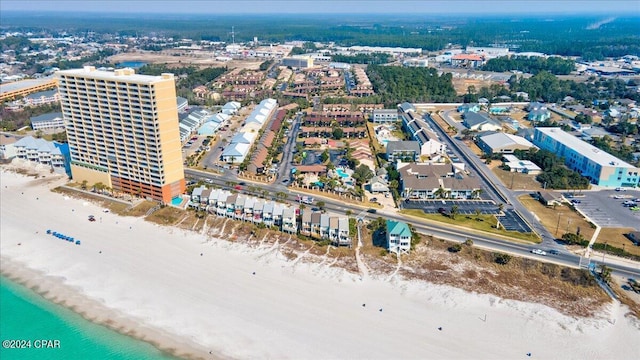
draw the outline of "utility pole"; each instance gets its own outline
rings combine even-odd
[[[560,220],[560,214],[558,214],[558,218],[556,230],[555,232],[556,236],[558,235]]]

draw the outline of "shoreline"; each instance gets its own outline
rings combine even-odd
[[[640,329],[639,323],[625,317],[619,304],[610,304],[596,317],[582,318],[569,317],[548,306],[471,293],[457,288],[396,277],[378,276],[363,280],[320,255],[301,254],[294,260],[283,255],[281,246],[289,240],[284,236],[252,246],[227,240],[233,229],[213,235],[157,225],[141,219],[101,213],[101,208],[91,203],[49,191],[54,181],[8,173],[2,169],[2,238],[12,240],[1,242],[3,274],[8,273],[48,299],[54,299],[86,318],[109,322],[121,333],[141,339],[172,355],[200,358],[360,358],[377,359],[400,358],[517,358],[529,352],[544,358],[608,357],[632,360],[634,352],[628,347]],[[47,229],[62,232],[82,240],[81,247],[42,234]],[[88,223],[87,214],[99,214],[105,221]],[[459,339],[465,339],[465,347],[459,347]]]
[[[88,321],[105,327],[120,334],[148,343],[160,351],[174,357],[187,360],[222,359],[223,357],[218,354],[212,354],[201,346],[197,344],[188,342],[183,338],[177,338],[161,330],[144,325],[139,321],[119,312],[97,301],[86,296],[80,291],[65,284],[63,279],[50,276],[5,257],[0,257],[0,274],[10,280],[30,290],[50,302],[66,308],[72,311]]]

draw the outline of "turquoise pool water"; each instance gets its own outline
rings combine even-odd
[[[336,173],[339,174],[337,175],[343,178],[349,177],[349,175],[345,173],[342,169],[336,169]]]
[[[180,197],[176,197],[171,200],[171,204],[175,206],[179,206],[182,202],[182,198]]]
[[[386,146],[389,141],[388,139],[384,139],[383,138],[382,143]]]

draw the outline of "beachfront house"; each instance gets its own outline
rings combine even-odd
[[[336,244],[338,243],[339,233],[339,218],[337,217],[329,217],[329,229],[328,234],[329,239],[332,243]]]
[[[386,220],[386,232],[387,248],[389,252],[396,253],[409,253],[411,246],[411,231],[407,223],[401,222],[402,221]]]
[[[263,223],[267,226],[269,227],[275,224],[273,222],[273,217],[274,207],[275,205],[273,201],[267,201],[264,206],[263,209]]]
[[[320,217],[320,229],[319,227],[320,232],[319,236],[321,239],[325,239],[329,238],[329,220],[330,218],[328,214],[324,213],[322,213]]]
[[[351,241],[349,227],[349,219],[346,217],[340,217],[338,223],[338,245],[344,245],[349,246],[351,245]]]
[[[297,225],[296,213],[294,208],[288,207],[283,211],[282,220],[282,231],[288,233],[297,233],[298,228]]]
[[[264,205],[265,201],[261,199],[257,199],[254,204],[253,215],[253,222],[256,223],[262,223],[262,217]]]
[[[279,203],[275,203],[273,213],[273,224],[278,227],[282,226],[282,221],[284,209],[285,207],[283,204]]]
[[[310,235],[315,238],[320,238],[321,236],[320,227],[321,213],[317,212],[313,212],[311,215],[311,231]]]
[[[305,236],[310,236],[311,234],[311,220],[312,212],[310,211],[303,211],[301,219],[301,224],[300,233]]]

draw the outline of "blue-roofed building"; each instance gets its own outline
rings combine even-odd
[[[390,220],[386,220],[386,232],[387,248],[389,252],[396,253],[409,253],[411,248],[411,231],[407,223],[399,221]]]
[[[55,168],[63,168],[67,170],[70,160],[68,144],[47,141],[43,139],[37,139],[31,136],[27,136],[14,143],[16,157],[33,162],[51,166]]]
[[[545,104],[538,102],[531,102],[528,107],[529,114],[527,115],[527,119],[534,122],[539,121],[544,121],[550,118],[551,114],[547,108]]]
[[[221,109],[222,113],[229,115],[232,115],[238,112],[241,108],[241,103],[232,101],[225,104]]]
[[[181,97],[176,97],[177,107],[177,111],[180,112],[185,112],[188,108],[189,104],[188,103],[188,99]]]
[[[468,112],[464,114],[463,124],[470,130],[473,131],[497,131],[502,129],[502,126],[495,120],[490,117],[486,114],[481,112],[476,113],[472,112]]]
[[[32,130],[40,130],[60,128],[64,128],[64,124],[63,117],[61,112],[50,113],[44,114],[30,118]]]
[[[460,113],[472,112],[476,112],[480,111],[480,105],[476,103],[471,103],[467,104],[464,104],[458,107],[457,110]]]
[[[411,111],[414,112],[416,112],[416,108],[410,103],[409,102],[405,102],[399,105],[398,106],[402,112],[407,113]]]

